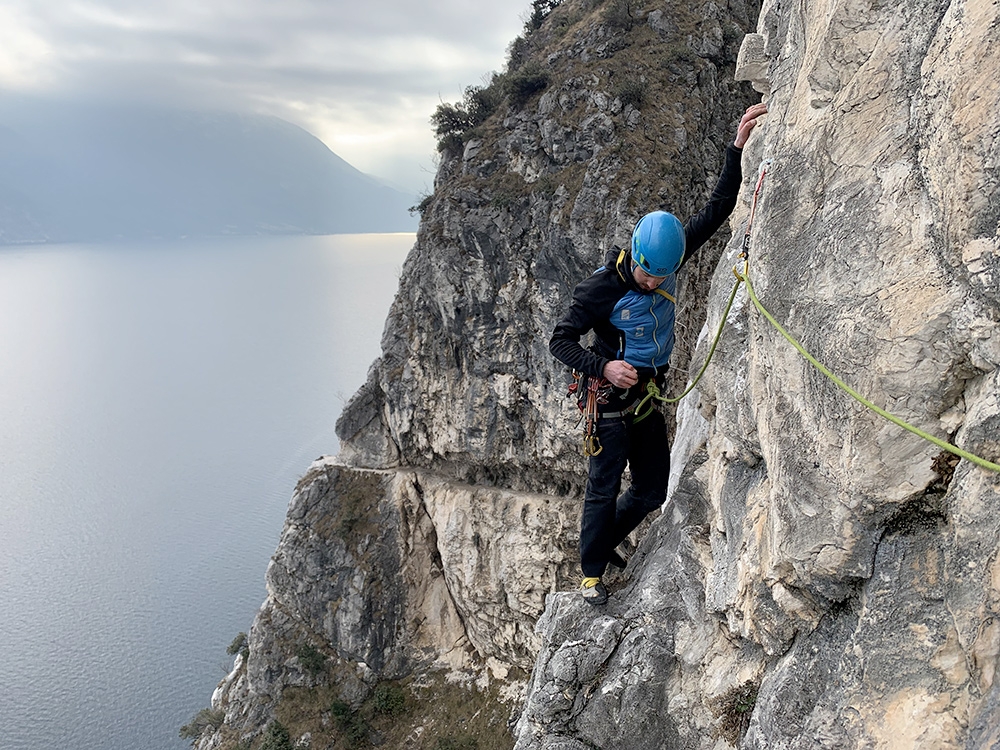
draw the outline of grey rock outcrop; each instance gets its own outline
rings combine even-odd
[[[625,2],[605,7],[581,0],[565,0],[525,42],[523,65],[505,73],[516,84],[543,70],[546,85],[522,103],[506,102],[458,147],[447,145],[383,335],[381,356],[339,420],[340,455],[315,462],[296,490],[279,547],[268,570],[268,597],[249,635],[249,653],[215,694],[212,705],[226,714],[225,726],[201,738],[201,750],[231,747],[240,737],[253,738],[277,714],[285,692],[324,684],[341,700],[356,706],[382,681],[443,671],[470,684],[503,684],[512,700],[519,697],[542,643],[535,625],[552,593],[577,586],[579,506],[585,474],[574,405],[565,397],[569,374],[550,357],[546,343],[576,281],[594,271],[611,245],[626,243],[636,219],[654,206],[689,215],[706,199],[723,161],[723,149],[753,92],[732,78],[739,42],[757,19],[752,3],[691,3],[643,9]],[[705,264],[686,278],[682,306],[693,319],[703,313],[707,284],[725,238],[704,249]],[[310,674],[299,655],[304,644],[321,652],[332,666],[320,677]],[[695,344],[697,325],[679,332],[675,361],[683,366]]]
[[[700,414],[681,417],[672,504],[642,545],[645,558],[602,616],[603,642],[586,631],[598,622],[571,600],[551,604],[539,625],[544,641],[518,731],[518,748],[558,747],[597,738],[590,716],[606,716],[631,727],[660,727],[652,746],[696,748],[990,748],[1000,726],[994,685],[998,651],[996,562],[1000,548],[1000,476],[969,463],[940,457],[940,449],[871,413],[833,385],[793,349],[742,295],[700,392]],[[746,197],[732,224],[737,235],[745,225],[758,163],[768,167],[753,230],[750,275],[763,304],[824,363],[881,406],[925,431],[995,461],[1000,454],[1000,331],[1000,255],[998,162],[997,7],[988,3],[911,2],[865,9],[835,1],[801,12],[767,1],[758,27],[770,63],[745,75],[770,91],[768,118],[745,151]],[[732,242],[719,265],[708,308],[719,310],[731,288],[740,243]],[[629,680],[654,683],[657,700],[623,700]],[[644,747],[628,736],[595,740],[601,748]],[[655,647],[631,634],[653,624],[659,631]],[[577,642],[587,644],[579,662],[556,657]],[[599,674],[573,668],[606,654]],[[640,677],[634,664],[657,665]],[[573,701],[545,700],[554,690]]]
[[[672,388],[679,389],[705,356],[731,288],[760,165],[767,165],[751,234],[749,274],[760,300],[816,357],[874,402],[926,432],[996,461],[1000,454],[1000,163],[999,10],[985,1],[905,0],[892,6],[826,1],[795,8],[768,0],[760,11],[737,2],[647,7],[564,1],[526,43],[525,59],[544,62],[548,84],[519,107],[508,104],[446,151],[367,383],[349,403],[338,426],[342,454],[315,463],[295,492],[280,546],[268,573],[269,596],[250,635],[250,650],[213,700],[227,712],[227,729],[202,740],[203,750],[261,730],[288,688],[313,684],[295,649],[308,642],[338,665],[329,687],[347,703],[359,703],[378,681],[441,670],[522,690],[513,730],[518,750],[793,748],[980,748],[1000,735],[996,671],[1000,650],[1000,476],[956,458],[862,407],[811,366],[739,292],[714,360],[696,391],[678,407],[669,504],[647,530],[605,608],[595,610],[574,594],[578,509],[585,469],[562,370],[547,353],[547,339],[573,288],[651,205],[689,214],[705,197],[751,87],[766,94],[770,110],[744,151],[744,190],[730,230],[683,278]]]

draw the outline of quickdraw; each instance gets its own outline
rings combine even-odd
[[[597,424],[599,417],[599,405],[604,405],[608,403],[612,385],[605,379],[587,375],[574,370],[573,375],[574,380],[569,384],[568,391],[569,395],[576,395],[578,406],[581,412],[580,421],[585,421],[583,441],[583,449],[584,455],[589,457],[599,455],[604,448],[600,444],[597,432]]]
[[[752,195],[750,211],[741,249],[740,258],[745,261],[745,271],[748,266],[751,240],[751,233],[756,212],[759,197],[768,168],[771,165],[772,159],[763,159],[759,168],[759,176]]]

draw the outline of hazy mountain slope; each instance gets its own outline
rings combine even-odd
[[[406,211],[415,198],[385,186],[350,166],[309,133],[277,118],[219,113],[199,113],[90,104],[9,100],[0,100],[0,243],[267,233],[333,233],[414,230],[416,221]]]

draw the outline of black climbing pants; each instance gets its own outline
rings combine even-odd
[[[598,420],[597,435],[603,449],[597,456],[591,456],[582,518],[580,543],[581,565],[584,577],[603,576],[611,552],[649,513],[662,505],[665,500],[669,471],[669,449],[664,418],[659,411],[655,411],[635,424],[631,416]],[[619,497],[622,476],[627,464],[633,480],[629,488]]]

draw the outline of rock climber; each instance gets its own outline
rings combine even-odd
[[[734,142],[726,147],[725,165],[707,205],[682,225],[673,214],[657,210],[642,217],[632,232],[630,253],[616,248],[606,254],[604,266],[576,286],[569,310],[555,328],[549,344],[552,355],[582,376],[580,388],[587,388],[586,378],[596,390],[596,436],[590,454],[580,536],[583,599],[594,605],[605,604],[609,595],[601,579],[609,563],[624,568],[625,562],[615,549],[650,512],[664,503],[669,472],[669,447],[664,416],[657,410],[637,421],[633,414],[651,379],[661,387],[674,343],[676,273],[728,218],[735,206],[742,178],[741,151],[767,107],[761,102],[748,108],[739,122]],[[631,486],[619,497],[622,476],[627,464],[631,473]],[[595,334],[589,349],[581,346],[581,338],[592,330]]]

